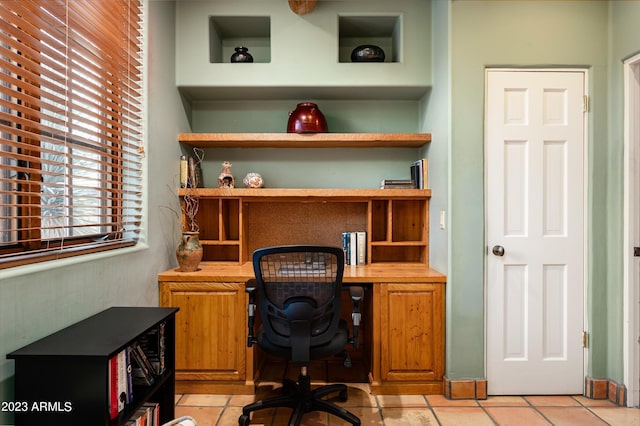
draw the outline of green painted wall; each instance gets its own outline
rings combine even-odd
[[[484,81],[486,68],[503,66],[530,67],[560,66],[589,68],[590,93],[595,107],[590,115],[589,142],[590,158],[598,158],[599,164],[606,154],[607,22],[607,7],[605,2],[472,1],[452,1],[452,136],[450,193],[451,197],[451,251],[448,289],[450,317],[447,375],[451,378],[484,377],[484,306],[480,301],[484,300],[485,248],[484,223]],[[590,238],[594,238],[594,223],[603,224],[607,214],[601,202],[594,202],[607,194],[602,169],[589,163]],[[589,255],[589,287],[604,287],[606,264],[602,256],[606,254],[605,246],[597,245]],[[592,354],[592,361],[597,361],[599,354]]]
[[[448,268],[449,244],[449,226],[448,222],[449,206],[449,171],[451,116],[450,87],[450,3],[446,1],[433,1],[432,6],[431,22],[432,32],[431,46],[432,56],[432,71],[433,86],[421,101],[420,115],[424,118],[418,130],[432,134],[432,143],[427,145],[422,156],[429,159],[429,186],[432,190],[432,196],[430,200],[430,265],[435,269],[446,273]],[[445,213],[445,229],[440,229],[440,211]]]
[[[607,235],[608,239],[607,262],[608,266],[607,277],[606,334],[607,338],[606,345],[608,349],[606,367],[599,366],[593,368],[594,373],[604,374],[622,383],[624,355],[622,351],[623,331],[623,255],[623,187],[624,123],[623,64],[624,60],[640,52],[640,35],[638,29],[640,18],[640,1],[612,1],[610,5],[610,33],[609,94],[608,111],[609,115],[607,197]]]
[[[232,170],[238,187],[242,187],[242,178],[249,172],[258,172],[264,177],[266,187],[293,187],[378,188],[383,178],[410,179],[410,164],[421,156],[418,148],[392,149],[366,149],[206,149],[203,165],[203,173],[206,186],[216,187],[222,161],[230,161],[233,165]],[[194,132],[285,132],[289,113],[300,102],[307,98],[287,100],[227,101],[194,102],[192,108],[192,128]],[[377,100],[373,101],[320,100],[310,99],[316,102],[326,118],[330,132],[417,132],[419,123],[418,101]]]
[[[448,291],[448,320],[447,373],[450,378],[482,377],[484,373],[484,309],[483,305],[485,264],[483,139],[484,131],[484,72],[487,67],[560,67],[588,69],[591,110],[589,114],[588,215],[588,327],[590,334],[588,375],[622,381],[622,299],[621,264],[622,218],[621,214],[622,170],[621,111],[610,108],[612,101],[621,106],[620,67],[611,64],[639,47],[637,33],[638,2],[576,1],[473,1],[459,0],[451,2],[451,37],[452,131],[450,165],[451,246]]]
[[[380,99],[367,94],[371,91],[384,92],[396,98],[402,92],[416,100],[414,88],[420,87],[422,95],[430,83],[431,57],[428,53],[431,35],[430,26],[424,24],[430,22],[431,0],[396,0],[338,1],[328,0],[318,1],[312,13],[298,16],[291,11],[286,0],[250,0],[236,1],[224,0],[202,1],[181,0],[177,5],[177,85],[196,99],[220,97],[222,92],[229,99],[234,99],[233,94],[248,99],[255,99],[257,94],[270,98],[282,98],[283,94],[297,93],[312,96],[352,99],[356,93],[374,99]],[[270,44],[270,63],[231,64],[225,55],[222,62],[211,62],[209,52],[218,37],[212,40],[209,22],[211,18],[223,23],[225,17],[239,18],[254,17],[270,22],[270,32],[259,39]],[[345,39],[353,39],[354,46],[361,42],[360,34],[370,35],[373,40],[388,35],[392,41],[384,46],[403,45],[399,52],[386,50],[388,59],[396,61],[382,64],[368,64],[344,62],[343,52]],[[358,16],[369,16],[375,18],[396,18],[397,24],[380,33],[359,23],[363,33],[347,32],[341,21]],[[225,33],[241,42],[243,34],[248,36],[249,27],[234,22]],[[251,49],[252,39],[246,36],[247,47]]]
[[[177,84],[185,98],[193,132],[285,132],[289,113],[300,102],[316,102],[327,119],[330,132],[416,132],[424,128],[424,112],[422,102],[431,80],[430,27],[431,12],[430,1],[402,0],[393,3],[377,0],[368,2],[365,9],[358,2],[320,1],[312,13],[300,16],[293,13],[286,3],[278,0],[237,2],[224,0],[209,1],[182,1],[176,4],[177,40]],[[377,188],[384,178],[406,179],[410,177],[410,164],[424,155],[424,150],[413,149],[325,149],[315,150],[285,149],[206,149],[203,167],[205,185],[216,186],[222,161],[230,161],[237,186],[242,186],[242,178],[249,172],[261,173],[267,187],[346,187]],[[218,39],[211,41],[208,20],[212,17],[223,24],[227,16],[239,21],[248,16],[271,23],[271,32],[266,42],[270,47],[270,62],[249,64],[211,63],[207,54],[207,46],[216,44]],[[394,62],[359,64],[338,61],[341,50],[340,19],[369,16],[397,19],[396,43],[402,41],[403,51],[386,53]],[[226,31],[240,39],[245,29],[232,25]]]

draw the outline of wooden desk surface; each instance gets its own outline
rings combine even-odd
[[[420,282],[439,283],[446,283],[446,276],[439,272],[422,264],[406,263],[376,263],[371,265],[353,266],[345,266],[343,281],[349,283],[370,283],[380,282],[391,283],[395,282],[402,283]],[[225,282],[243,282],[254,278],[253,268],[250,262],[240,264],[233,262],[202,262],[198,271],[194,272],[180,272],[177,268],[166,271],[158,275],[158,282],[193,282],[202,281]]]

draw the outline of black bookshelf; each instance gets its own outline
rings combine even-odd
[[[179,308],[131,307],[114,307],[108,309],[8,354],[7,358],[15,360],[15,425],[48,425],[55,426],[92,425],[118,426],[124,424],[144,402],[159,402],[161,424],[174,419],[175,377],[175,315]],[[133,386],[133,401],[127,405],[117,418],[111,419],[109,413],[109,360],[128,347],[141,336],[164,321],[165,324],[165,372],[155,380],[153,386]]]

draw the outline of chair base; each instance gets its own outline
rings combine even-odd
[[[310,382],[310,377],[307,375],[300,374],[297,384],[291,380],[285,379],[282,390],[284,395],[271,398],[265,400],[257,401],[244,407],[238,421],[240,426],[245,426],[249,425],[250,413],[262,409],[280,407],[286,407],[294,409],[289,419],[288,426],[299,426],[303,415],[308,412],[317,411],[322,411],[339,417],[355,426],[359,426],[361,423],[359,418],[350,412],[339,406],[322,398],[332,393],[339,392],[339,399],[343,402],[347,401],[347,386],[343,384],[334,384],[323,386],[311,391]]]

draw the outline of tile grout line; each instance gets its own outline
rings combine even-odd
[[[550,425],[554,425],[554,422],[549,419],[546,415],[540,411],[538,406],[533,404],[526,396],[522,396],[523,400],[527,402],[527,403],[532,409],[543,417]],[[595,416],[600,420],[603,420],[599,418],[600,417]],[[554,407],[552,406],[544,406],[547,407]],[[571,398],[575,400],[573,397]],[[579,404],[579,401],[575,401],[578,402]],[[582,406],[581,404],[578,405]]]
[[[227,397],[225,404],[222,408],[217,420],[214,424],[214,426],[216,426],[220,425],[226,411],[230,408],[231,408],[230,404],[232,399],[233,399],[233,394],[228,394]]]
[[[609,425],[609,423],[598,415],[597,413],[593,411],[591,406],[588,406],[584,404],[573,396],[570,397],[577,402],[580,406],[584,408],[598,419],[602,421],[606,424]]]
[[[490,419],[495,426],[499,426],[499,424],[495,418],[485,409],[489,407],[487,406],[485,406],[479,403],[478,404],[478,405],[489,419]],[[477,400],[476,401],[477,403]]]
[[[438,418],[433,408],[434,408],[428,398],[427,395],[423,394],[422,396],[425,401],[427,405],[428,410],[430,411],[433,417],[436,421],[438,425],[438,426],[442,426],[442,424],[440,420]]]

